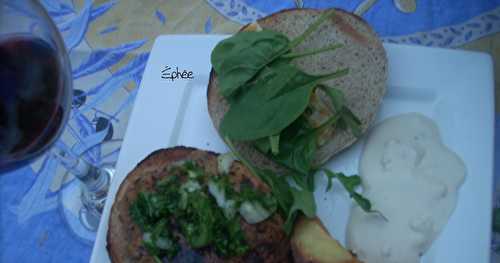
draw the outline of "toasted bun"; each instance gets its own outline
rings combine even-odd
[[[217,154],[192,148],[180,147],[169,148],[153,152],[141,162],[127,175],[126,179],[122,182],[111,210],[107,238],[107,248],[112,262],[154,262],[153,259],[141,245],[142,234],[139,228],[133,222],[129,214],[129,208],[139,192],[153,190],[156,181],[169,175],[168,171],[172,166],[188,160],[196,163],[205,170],[207,174],[217,174]],[[188,260],[198,259],[204,262],[290,262],[291,253],[289,240],[282,228],[283,221],[280,215],[276,214],[265,221],[251,225],[240,219],[241,226],[250,249],[248,253],[240,257],[235,257],[223,260],[216,255],[213,249],[209,247],[198,251],[191,250],[185,241],[181,238],[180,242],[182,250],[176,257],[173,262],[192,262]],[[261,181],[250,173],[248,169],[235,160],[230,168],[230,181],[237,192],[241,183],[250,184],[256,189],[263,192],[270,192],[269,188]]]
[[[337,50],[295,60],[296,65],[309,74],[324,74],[333,72],[338,69],[348,67],[350,71],[347,76],[326,82],[327,86],[338,88],[345,93],[347,106],[362,120],[362,132],[366,131],[373,121],[386,90],[387,72],[387,57],[381,42],[375,33],[366,22],[356,15],[337,9],[333,17],[322,24],[319,29],[293,51],[303,51],[326,46],[337,43],[341,43],[345,46]],[[289,9],[260,19],[256,22],[262,28],[281,32],[293,39],[304,32],[306,28],[318,18],[325,11],[310,9]],[[338,131],[333,128],[320,135],[319,148],[315,157],[314,163],[317,167],[323,164],[336,154],[354,143],[357,139],[348,131]],[[209,113],[217,131],[225,114],[228,110],[228,105],[224,98],[220,95],[217,86],[217,77],[212,69],[208,86],[207,96]],[[318,89],[311,99],[314,110],[310,120],[316,127],[323,123],[331,114],[332,105],[324,93]],[[278,166],[256,150],[247,143],[234,143],[237,150],[246,158],[251,159],[257,166],[281,170]],[[254,30],[259,27],[253,24],[245,26],[242,30]]]

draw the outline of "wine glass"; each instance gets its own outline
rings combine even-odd
[[[0,146],[0,172],[13,169],[25,164],[44,153],[59,137],[68,118],[71,109],[72,89],[71,66],[63,42],[57,29],[46,13],[42,6],[36,1],[14,0],[0,0]]]
[[[95,163],[85,158],[85,152],[78,156],[71,152],[60,147],[52,147],[63,131],[71,112],[72,92],[72,79],[70,62],[62,39],[57,27],[37,0],[0,0],[0,174],[27,164],[50,149],[50,153],[56,156],[71,175],[77,178],[73,188],[67,187],[61,191],[61,202],[65,204],[69,202],[78,204],[80,223],[88,233],[82,234],[91,240],[97,229],[112,175],[114,162]],[[98,145],[94,145],[87,150],[103,151],[111,145],[114,150],[119,149],[120,141],[113,140]],[[73,221],[67,220],[73,231],[81,226],[75,227]],[[66,220],[70,214],[63,212]]]

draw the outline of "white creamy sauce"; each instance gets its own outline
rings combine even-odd
[[[446,224],[456,205],[458,190],[465,178],[466,169],[462,160],[442,143],[437,126],[431,119],[419,114],[411,113],[401,115],[385,120],[370,133],[360,160],[359,172],[362,179],[363,193],[372,203],[373,209],[381,212],[388,221],[374,213],[367,214],[355,205],[352,209],[347,229],[347,247],[355,253],[359,259],[367,263],[418,263],[422,254],[428,249]]]

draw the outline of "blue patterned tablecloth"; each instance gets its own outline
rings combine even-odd
[[[384,41],[431,46],[455,47],[486,35],[500,31],[500,0],[466,0],[416,1],[416,12],[405,13],[397,8],[399,2],[412,2],[412,0],[305,0],[301,1],[235,0],[157,0],[147,1],[125,0],[40,0],[61,31],[71,57],[75,93],[71,118],[63,135],[54,147],[70,151],[77,155],[104,141],[123,138],[129,116],[148,57],[151,45],[157,35],[171,33],[233,33],[239,26],[271,13],[294,6],[296,2],[303,2],[304,7],[326,8],[333,6],[360,13],[375,29]],[[62,181],[65,167],[49,152],[29,165],[0,176],[0,262],[88,262],[91,252],[93,235],[82,235],[78,225],[78,216],[68,205],[60,202],[59,193],[70,187],[72,180]],[[86,157],[95,163],[117,159],[119,148],[105,156],[98,147],[86,153]],[[62,214],[70,215],[69,222],[62,219]],[[498,163],[500,147],[497,142],[496,150]],[[497,132],[500,127],[500,119],[497,119]]]

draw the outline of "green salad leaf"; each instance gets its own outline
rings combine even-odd
[[[281,134],[281,140],[279,153],[271,155],[271,158],[277,162],[298,173],[304,175],[309,175],[314,170],[312,164],[317,148],[317,134],[314,129],[310,126],[305,119],[306,118],[300,117],[284,130]]]
[[[299,36],[291,41],[284,35],[278,32],[268,30],[256,31],[242,31],[218,43],[212,52],[211,57],[211,62],[214,69],[218,76],[218,84],[220,92],[224,97],[228,98],[233,95],[248,82],[254,78],[264,67],[285,54],[299,45],[313,33],[325,20],[334,15],[334,9],[324,13]],[[312,55],[336,49],[339,44],[327,47],[296,54],[290,52],[286,56],[289,60],[300,57]]]
[[[316,206],[314,197],[313,192],[306,190],[302,189],[300,190],[293,187],[289,187],[293,197],[293,204],[288,212],[287,219],[285,223],[284,228],[287,233],[292,233],[294,223],[299,211],[303,213],[306,216],[310,218],[316,216]]]
[[[323,170],[326,175],[328,179],[328,183],[326,191],[330,190],[332,186],[332,180],[337,178],[349,194],[352,199],[366,212],[373,212],[371,202],[360,194],[355,191],[355,188],[361,185],[361,180],[358,175],[348,176],[342,173],[337,173],[329,170],[325,169]]]
[[[361,134],[361,122],[346,105],[344,94],[338,89],[327,87],[323,83],[329,80],[345,76],[350,71],[346,67],[329,74],[314,76],[306,73],[292,64],[293,60],[341,48],[342,44],[335,44],[317,49],[298,52],[294,49],[318,29],[323,22],[334,14],[334,9],[324,13],[299,36],[291,41],[280,33],[265,30],[258,32],[241,32],[219,43],[212,53],[212,64],[218,77],[220,92],[229,103],[229,109],[224,116],[218,129],[232,151],[251,171],[255,175],[262,179],[272,190],[272,198],[259,199],[251,194],[241,193],[243,199],[234,198],[240,205],[243,201],[247,207],[250,201],[255,199],[267,209],[277,209],[286,220],[284,228],[287,233],[291,232],[295,220],[300,213],[312,218],[316,213],[316,206],[314,198],[314,174],[318,168],[313,165],[318,146],[318,135],[329,127],[348,129],[357,137]],[[249,141],[256,149],[288,169],[286,173],[279,175],[269,170],[257,168],[239,155],[231,141]],[[311,94],[318,88],[323,89],[331,100],[335,114],[318,127],[311,128],[304,114],[310,107]],[[371,211],[371,203],[354,189],[360,184],[360,177],[348,177],[342,174],[328,171],[329,182],[328,191],[331,187],[331,180],[336,177],[344,186],[354,201],[366,211]]]
[[[281,176],[270,170],[266,169],[260,169],[251,164],[236,151],[232,142],[227,136],[225,140],[231,150],[239,160],[245,164],[254,175],[258,177],[271,188],[271,192],[277,203],[279,211],[283,218],[286,218],[284,229],[287,234],[291,234],[295,220],[298,214],[302,213],[309,217],[315,216],[316,212],[316,205],[313,194],[313,191],[303,188],[299,189],[291,186],[287,180],[287,176],[281,175]]]
[[[289,50],[289,39],[284,35],[277,32],[266,30],[256,32],[240,32],[231,37],[220,42],[214,49],[211,55],[211,61],[215,71],[218,76],[218,84],[220,92],[223,96],[228,97],[232,95],[235,91],[252,78],[266,65]]]
[[[270,136],[280,133],[284,129],[288,126],[302,114],[308,106],[312,92],[319,83],[334,78],[347,74],[347,69],[338,71],[328,75],[314,76],[304,73],[292,65],[283,66],[280,64],[280,70],[276,72],[270,79],[249,83],[247,91],[231,104],[231,106],[221,122],[220,129],[221,133],[233,140],[248,141]],[[268,97],[270,89],[279,90],[278,94],[267,100],[262,99]],[[279,83],[282,87],[278,85],[271,85],[275,79],[280,79]]]
[[[336,114],[340,115],[339,127],[343,129],[350,129],[354,136],[358,137],[361,136],[362,131],[360,126],[362,124],[358,117],[345,105],[345,96],[340,90],[333,88],[328,87],[324,85],[320,85],[319,88],[325,92],[329,97],[333,105]]]
[[[493,215],[492,224],[493,232],[498,233],[500,233],[500,208],[495,208],[493,211]]]

